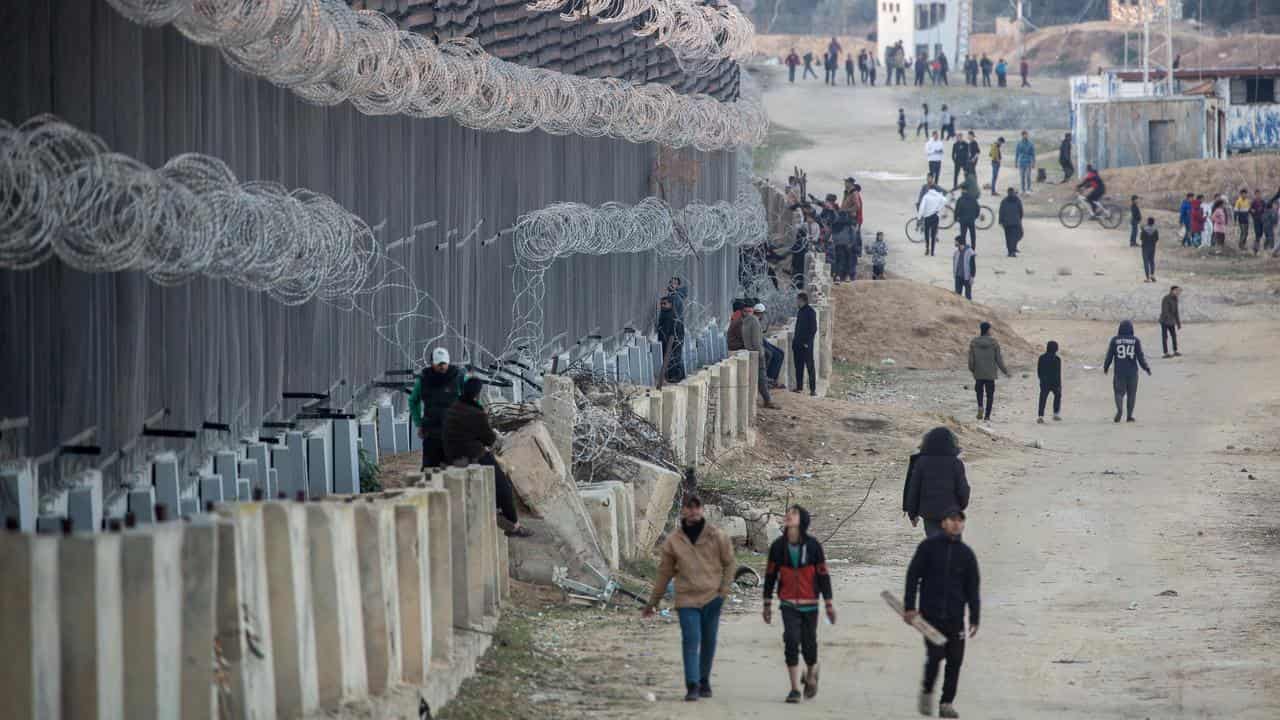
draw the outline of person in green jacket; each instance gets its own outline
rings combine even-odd
[[[409,408],[412,422],[422,440],[423,451],[422,468],[442,466],[445,462],[443,443],[443,427],[445,416],[450,407],[461,397],[463,385],[466,379],[465,373],[459,368],[451,365],[449,351],[444,348],[436,348],[432,354],[432,364],[423,370],[416,382],[409,398]]]
[[[998,371],[1008,377],[1009,373],[1004,363],[1001,347],[996,339],[990,333],[992,325],[985,321],[980,324],[980,335],[972,339],[969,350],[969,368],[973,376],[978,408],[978,420],[990,420],[995,390],[995,383]],[[983,404],[985,394],[985,410]]]

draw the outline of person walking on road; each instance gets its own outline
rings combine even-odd
[[[885,278],[885,270],[887,261],[888,249],[884,237],[884,233],[878,231],[870,250],[870,254],[872,258],[873,280],[881,280]]]
[[[1191,221],[1194,199],[1194,193],[1186,193],[1184,198],[1179,207],[1179,224],[1183,234],[1181,245],[1184,247],[1190,247],[1192,243]]]
[[[926,538],[941,533],[941,524],[945,511],[952,507],[967,508],[971,492],[957,439],[952,431],[943,425],[926,432],[922,440],[919,452],[912,457],[903,496],[903,510],[914,528],[923,520]]]
[[[712,697],[710,678],[717,642],[718,628],[723,605],[730,592],[736,563],[731,542],[725,533],[706,521],[701,500],[696,495],[686,494],[682,504],[681,516],[677,529],[668,535],[662,547],[656,580],[649,600],[641,613],[645,618],[652,617],[671,580],[675,581],[674,603],[679,618],[682,640],[682,653],[686,691],[685,700],[690,702]]]
[[[462,369],[450,364],[450,356],[447,349],[441,347],[433,350],[431,365],[423,370],[416,381],[408,401],[410,417],[422,441],[422,468],[437,467],[445,463],[443,439],[443,427],[445,418],[450,408],[461,396],[466,376]]]
[[[1113,362],[1116,366],[1113,378],[1113,386],[1116,411],[1114,422],[1119,424],[1127,409],[1127,422],[1135,422],[1134,413],[1140,368],[1150,376],[1151,372],[1142,349],[1141,341],[1135,336],[1132,320],[1124,320],[1119,325],[1117,336],[1111,338],[1103,368],[1104,376],[1108,373]]]
[[[1141,232],[1141,250],[1143,261],[1144,271],[1146,275],[1146,282],[1155,282],[1155,250],[1160,237],[1153,218],[1148,218],[1146,223]]]
[[[809,535],[810,515],[802,506],[794,505],[788,509],[784,518],[784,534],[774,540],[769,548],[764,582],[762,618],[766,624],[772,624],[772,601],[776,587],[784,629],[784,656],[790,682],[790,691],[784,702],[795,704],[803,699],[812,699],[818,692],[818,657],[817,632],[819,621],[819,596],[823,600],[828,621],[834,625],[836,621],[831,580],[821,542]],[[806,666],[802,678],[799,662],[802,655]]]
[[[906,121],[904,109],[899,108],[897,122],[898,133],[901,140],[905,141],[906,137],[905,134]]]
[[[1024,211],[1022,202],[1013,188],[1009,188],[1006,196],[1001,202],[998,212],[998,221],[1004,232],[1008,257],[1013,258],[1018,256],[1018,246],[1023,234],[1023,215]]]
[[[971,129],[968,133],[968,149],[969,169],[976,173],[977,165],[980,159],[980,147],[976,139],[976,133]]]
[[[854,64],[854,60],[851,54],[846,54],[845,63],[844,62],[846,85],[851,86],[855,86]]]
[[[1204,196],[1197,193],[1192,200],[1189,218],[1189,226],[1190,232],[1189,245],[1193,247],[1201,247],[1207,215],[1207,209],[1203,206]]]
[[[930,113],[928,103],[922,105],[922,113],[916,129],[916,136],[919,137],[923,131],[926,138],[930,137],[929,125],[930,123]]]
[[[1040,389],[1038,404],[1038,410],[1037,423],[1043,424],[1048,395],[1053,394],[1053,421],[1061,421],[1062,369],[1061,359],[1058,355],[1059,345],[1056,341],[1048,341],[1046,348],[1046,352],[1038,358],[1037,371]]]
[[[1027,88],[1031,87],[1029,80],[1029,65],[1026,59],[1022,59],[1019,66],[1019,70],[1021,78],[1021,88]]]
[[[801,62],[800,58],[795,49],[793,47],[790,52],[786,57],[784,62],[788,69],[789,82],[794,84],[796,77],[796,71]]]
[[[803,57],[803,70],[802,79],[806,79],[812,75],[814,79],[818,78],[812,67],[814,56],[812,52],[806,52]]]
[[[922,229],[926,256],[935,256],[939,225],[939,215],[946,203],[946,199],[936,187],[928,187],[919,202],[917,210],[917,222],[922,225]]]
[[[978,407],[977,420],[990,421],[995,392],[995,383],[999,372],[1009,378],[1009,373],[1004,362],[1001,347],[996,338],[990,335],[991,324],[985,321],[980,324],[980,335],[972,339],[969,348],[968,365],[975,382],[975,391]]]
[[[793,331],[792,348],[795,371],[795,384],[792,391],[799,393],[803,391],[805,373],[808,372],[809,390],[811,396],[816,396],[816,377],[814,355],[814,345],[818,328],[817,323],[816,312],[810,304],[807,293],[802,292],[797,295],[799,306]]]
[[[967,193],[962,193],[956,201],[955,208],[955,217],[959,227],[959,237],[963,239],[968,237],[971,248],[976,252],[976,224],[981,212],[981,206],[976,198]]]
[[[1255,189],[1253,198],[1250,204],[1249,212],[1253,225],[1254,235],[1253,248],[1253,252],[1255,256],[1259,254],[1260,250],[1263,246],[1264,226],[1264,219],[1267,209],[1267,203],[1262,196],[1262,190]]]
[[[1015,161],[1019,170],[1020,182],[1020,190],[1022,194],[1029,194],[1032,189],[1032,171],[1035,166],[1036,154],[1034,144],[1029,138],[1028,130],[1022,130],[1021,138],[1015,148]]]
[[[930,139],[925,143],[925,152],[928,165],[928,176],[939,182],[941,181],[941,169],[943,160],[945,153],[945,144],[940,140],[939,133],[934,132]]]
[[[1061,143],[1059,149],[1059,161],[1063,174],[1062,184],[1067,182],[1075,175],[1075,169],[1072,160],[1072,135],[1068,132]]]
[[[952,261],[955,284],[955,294],[964,296],[968,300],[972,301],[972,289],[974,278],[976,274],[976,252],[965,244],[964,238],[961,236],[956,238]]]
[[[1161,334],[1163,358],[1179,357],[1177,331],[1182,328],[1179,309],[1179,299],[1182,289],[1177,285],[1171,287],[1170,291],[1162,300],[1159,322],[1161,327]],[[1169,341],[1170,337],[1172,341],[1173,353],[1169,353]]]
[[[997,78],[997,83],[998,87],[1003,88],[1007,87],[1007,78],[1008,66],[1004,58],[1000,58],[995,66],[995,71]]]
[[[947,637],[946,645],[939,647],[925,640],[926,658],[922,685],[918,697],[918,711],[925,716],[933,714],[932,695],[940,667],[945,661],[945,667],[938,716],[942,718],[960,718],[953,705],[957,692],[966,639],[976,637],[980,620],[980,574],[976,554],[961,540],[965,522],[965,512],[957,507],[948,509],[942,522],[942,532],[927,538],[919,545],[907,569],[903,619],[910,626],[919,616]],[[968,633],[965,628],[966,608],[968,612]]]

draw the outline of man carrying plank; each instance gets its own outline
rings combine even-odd
[[[959,718],[952,704],[956,694],[965,645],[965,609],[967,604],[969,616],[968,637],[975,637],[979,626],[980,609],[978,564],[975,553],[961,540],[965,522],[965,513],[956,506],[944,512],[941,532],[920,543],[908,567],[904,603],[903,621],[912,626],[920,616],[944,635],[948,641],[942,647],[925,641],[927,655],[922,686],[918,700],[918,711],[925,716],[932,715],[932,692],[941,663],[945,660],[946,665],[938,715],[943,718]]]

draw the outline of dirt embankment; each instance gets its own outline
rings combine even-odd
[[[1221,194],[1233,199],[1243,189],[1261,189],[1268,200],[1280,187],[1280,155],[1243,155],[1221,160],[1191,160],[1139,167],[1105,170],[1104,174],[1109,195],[1118,202],[1139,194],[1143,206],[1176,211],[1187,192],[1202,194],[1209,199]]]
[[[965,300],[943,289],[903,280],[886,280],[837,285],[834,290],[838,309],[834,342],[834,355],[838,361],[880,367],[886,358],[894,360],[893,368],[942,369],[964,367],[970,341],[978,332],[979,323],[992,322],[992,333],[1000,340],[1007,364],[1026,366],[1034,363],[1038,353],[1030,343],[1016,333],[999,312],[987,306]]]

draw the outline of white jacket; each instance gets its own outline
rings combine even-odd
[[[941,140],[931,139],[925,144],[925,150],[927,161],[934,162],[942,162],[945,156],[945,145]]]
[[[946,204],[946,198],[940,192],[935,189],[930,189],[925,193],[918,206],[917,219],[924,219],[932,216],[936,216]]]

